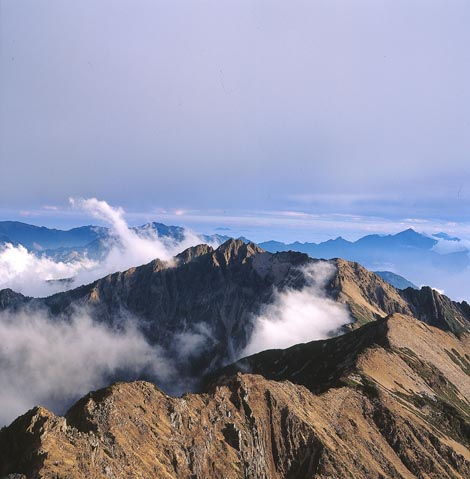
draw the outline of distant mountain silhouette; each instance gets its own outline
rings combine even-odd
[[[368,235],[352,242],[340,237],[320,243],[306,243],[294,242],[288,244],[276,241],[269,241],[260,243],[261,247],[270,252],[285,251],[289,250],[303,252],[314,258],[332,259],[337,257],[358,262],[372,270],[387,271],[391,270],[415,284],[427,284],[432,283],[447,284],[446,277],[453,274],[465,272],[470,265],[469,251],[464,245],[459,238],[452,237],[444,233],[428,236],[417,232],[412,229],[408,229],[397,234],[391,235],[380,235],[376,234]]]
[[[271,252],[292,250],[304,252],[314,257],[342,257],[346,260],[348,255],[366,255],[370,256],[382,251],[389,250],[389,254],[393,254],[393,252],[407,250],[414,250],[431,251],[438,243],[439,239],[446,241],[461,241],[457,238],[453,238],[443,233],[436,234],[434,238],[417,232],[410,228],[393,235],[385,235],[373,234],[365,236],[353,242],[348,241],[341,237],[320,243],[311,243],[307,242],[303,243],[297,242],[287,244],[282,242],[274,241],[261,242],[260,246]]]
[[[10,243],[16,246],[21,245],[33,253],[50,257],[58,261],[70,261],[86,254],[88,258],[97,259],[101,258],[108,252],[111,230],[106,227],[88,225],[67,230],[62,230],[36,226],[14,221],[0,221],[0,244]],[[177,243],[183,241],[185,237],[185,228],[178,226],[170,226],[156,222],[151,222],[140,226],[129,228],[141,236],[156,236],[160,238],[172,240]],[[199,236],[202,242],[220,244],[230,238],[220,234],[211,235],[203,235]]]
[[[375,271],[375,273],[393,286],[398,289],[404,289],[408,288],[419,289],[416,285],[408,280],[402,276],[392,272],[388,271]]]
[[[0,221],[0,242],[11,242],[14,244],[21,244],[29,250],[44,251],[42,250],[72,247],[82,247],[107,234],[107,228],[89,225],[75,228],[66,231],[57,229],[52,229],[45,227],[40,227],[20,222],[12,221]]]

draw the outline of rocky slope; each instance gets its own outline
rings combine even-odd
[[[40,407],[33,409],[0,432],[0,475],[21,474],[28,478],[208,478],[409,478],[462,479],[470,476],[470,381],[469,335],[460,338],[405,316],[393,315],[338,338],[299,345],[284,351],[268,351],[249,358],[225,370],[213,380],[204,394],[189,394],[179,398],[167,396],[151,383],[120,383],[88,395],[71,408],[65,417],[59,417]]]
[[[414,316],[428,324],[433,325],[442,329],[457,332],[467,331],[469,327],[470,309],[470,305],[464,301],[460,303],[452,301],[448,297],[429,287],[422,287],[419,291],[412,288],[407,288],[402,294]]]

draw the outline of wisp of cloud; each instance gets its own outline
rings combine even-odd
[[[159,238],[154,231],[144,234],[139,234],[128,225],[124,218],[124,211],[121,207],[113,208],[106,202],[92,198],[90,199],[69,199],[72,205],[81,209],[95,218],[108,224],[110,228],[111,235],[108,241],[109,252],[104,260],[99,266],[99,270],[107,273],[123,270],[146,263],[157,258],[163,261],[171,262],[174,256],[183,250],[202,242],[201,238],[190,231],[185,229],[183,241],[177,241],[170,238]]]
[[[265,306],[260,315],[254,319],[254,329],[248,345],[241,353],[240,357],[250,355],[267,349],[286,348],[299,343],[328,338],[335,334],[341,326],[351,322],[351,318],[345,305],[337,302],[327,297],[324,291],[324,287],[335,271],[335,267],[327,261],[318,261],[302,269],[307,283],[302,290],[289,289],[275,292],[275,297],[273,302]]]

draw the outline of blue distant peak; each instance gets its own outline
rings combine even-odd
[[[449,241],[453,241],[460,242],[461,240],[460,238],[456,237],[452,237],[446,233],[442,232],[431,235],[433,236],[433,237]]]

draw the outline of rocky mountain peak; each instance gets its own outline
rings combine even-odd
[[[431,287],[425,286],[419,290],[408,288],[401,293],[408,303],[413,315],[424,322],[444,330],[460,333],[469,329],[470,325],[470,306],[465,301],[460,303],[452,301],[452,300]]]
[[[256,244],[250,242],[246,243],[239,239],[229,239],[217,248],[213,254],[214,262],[217,266],[226,266],[232,263],[245,263],[247,259],[257,254],[266,252]]]
[[[206,254],[214,252],[214,249],[210,246],[206,244],[201,244],[199,245],[190,247],[180,253],[176,256],[177,264],[185,264],[190,262],[197,258]]]

